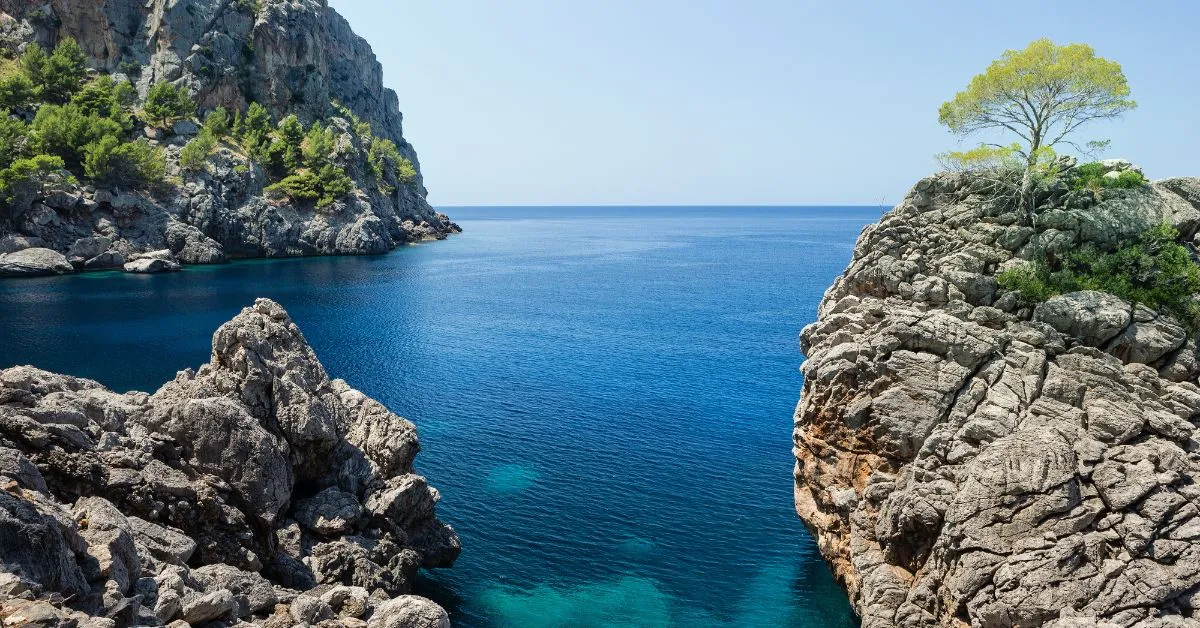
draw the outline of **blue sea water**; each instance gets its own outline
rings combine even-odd
[[[854,615],[792,508],[791,416],[801,388],[797,332],[812,319],[823,291],[846,265],[859,229],[880,216],[882,208],[451,208],[466,232],[443,242],[404,248],[386,256],[247,261],[151,277],[109,273],[0,282],[0,366],[26,363],[98,380],[118,390],[152,390],[180,369],[207,361],[212,330],[260,295],[286,306],[330,372],[416,422],[423,445],[416,465],[442,493],[439,515],[457,528],[465,548],[455,568],[423,574],[417,590],[448,607],[457,626],[737,626],[856,626]]]

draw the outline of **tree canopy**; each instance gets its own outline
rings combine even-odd
[[[973,78],[967,87],[939,109],[939,121],[957,135],[968,135],[980,132],[999,131],[1016,135],[1022,142],[1015,145],[987,144],[983,146],[1004,151],[1013,151],[1031,165],[1039,158],[1039,152],[1063,143],[1078,147],[1071,134],[1089,121],[1114,118],[1136,107],[1120,64],[1097,56],[1092,47],[1084,44],[1056,45],[1048,39],[1038,39],[1022,50],[1008,50],[982,73]]]

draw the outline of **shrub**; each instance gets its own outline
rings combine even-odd
[[[64,164],[62,159],[56,156],[42,154],[29,158],[17,159],[4,169],[0,169],[0,197],[9,202],[25,188],[40,188],[43,180],[52,173],[64,169]]]
[[[80,89],[87,75],[86,57],[82,49],[74,39],[69,38],[60,42],[46,61],[41,84],[41,98],[51,103],[65,103]]]
[[[1092,162],[1079,165],[1068,174],[1068,182],[1071,190],[1090,190],[1096,193],[1106,188],[1128,189],[1140,187],[1147,184],[1147,180],[1138,172],[1131,170],[1126,170],[1119,173],[1117,177],[1107,177],[1105,167],[1100,162]]]
[[[315,202],[316,208],[325,208],[334,204],[338,199],[347,196],[353,189],[353,182],[342,169],[328,163],[318,170],[302,169],[285,177],[278,182],[265,188],[269,193],[282,194],[295,201],[306,202]]]
[[[0,168],[8,167],[13,161],[23,156],[28,152],[29,142],[27,126],[20,120],[9,116],[6,111],[0,110]]]
[[[106,137],[118,138],[124,131],[122,125],[114,120],[95,114],[85,114],[74,103],[65,105],[45,105],[38,110],[32,125],[32,134],[39,152],[57,155],[63,159],[69,169],[75,169],[83,163],[84,147]]]
[[[37,97],[34,85],[24,73],[15,73],[0,80],[0,108],[11,109],[24,109],[34,103]]]
[[[186,144],[180,152],[180,163],[183,168],[193,171],[199,171],[206,166],[208,157],[216,145],[216,140],[207,128]]]
[[[44,83],[48,64],[48,56],[42,48],[36,43],[32,43],[26,47],[26,49],[20,58],[20,67],[22,72],[31,82],[36,90],[40,91]]]
[[[168,82],[160,82],[152,86],[149,90],[142,110],[150,120],[157,122],[164,127],[176,120],[191,117],[195,111],[195,103],[183,88],[178,87]]]
[[[1084,290],[1100,290],[1171,315],[1193,331],[1200,327],[1200,307],[1192,296],[1200,292],[1200,266],[1192,258],[1189,250],[1177,242],[1178,232],[1169,225],[1150,228],[1133,241],[1125,243],[1111,251],[1101,251],[1093,245],[1085,245],[1055,263],[1045,261],[1001,273],[997,278],[1001,289],[1017,291],[1021,301],[1026,304],[1040,302],[1056,294]]]
[[[227,110],[222,107],[218,108],[208,113],[204,118],[203,127],[206,132],[210,134],[215,139],[222,139],[228,136],[231,131],[229,114]]]
[[[146,185],[162,181],[166,173],[166,166],[161,152],[152,147],[145,138],[132,142],[121,142],[116,136],[106,136],[86,147],[85,152],[84,171],[85,175],[101,183],[116,184]]]
[[[101,76],[84,86],[71,100],[71,104],[75,105],[82,113],[98,115],[116,121],[127,131],[133,127],[128,111],[136,99],[136,92],[132,84],[126,81],[116,82],[109,76]]]

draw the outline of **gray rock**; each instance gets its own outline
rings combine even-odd
[[[91,560],[84,561],[84,572],[90,581],[110,579],[116,583],[117,591],[123,594],[129,593],[135,581],[140,577],[141,567],[134,541],[134,535],[128,520],[110,501],[98,497],[82,498],[76,505],[74,517],[80,522],[80,534],[87,543],[87,553]]]
[[[246,597],[249,613],[263,613],[273,610],[279,599],[274,587],[271,582],[258,573],[243,571],[229,565],[217,564],[199,567],[191,572],[191,576],[207,591],[226,589],[235,594]]]
[[[368,628],[450,628],[451,624],[448,615],[441,607],[429,600],[419,596],[409,595],[399,597],[385,602],[378,607],[367,624]]]
[[[794,418],[794,503],[866,628],[936,626],[1113,626],[1188,625],[1200,600],[1200,516],[1193,481],[1199,470],[1193,421],[1200,413],[1196,344],[1175,320],[1100,292],[1065,293],[1029,309],[1008,292],[991,301],[981,280],[1047,251],[1061,253],[1089,243],[1106,248],[1165,222],[1190,240],[1200,228],[1200,179],[1179,179],[1113,194],[1081,207],[1048,191],[1034,222],[1015,233],[1019,213],[1002,201],[986,203],[986,185],[966,175],[942,174],[923,180],[882,221],[863,230],[849,266],[824,295],[816,322],[802,330],[804,390]]]
[[[143,274],[161,273],[177,271],[182,267],[175,261],[153,258],[142,258],[124,264],[123,268],[125,272]]]
[[[71,245],[66,254],[67,258],[78,258],[89,259],[94,258],[109,250],[113,243],[112,238],[101,236],[92,236],[78,239]]]
[[[362,507],[353,494],[331,487],[310,498],[297,503],[293,512],[296,520],[310,530],[324,536],[343,534],[351,531],[362,514]]]
[[[74,268],[62,254],[47,248],[29,248],[0,255],[0,277],[57,275],[73,272]]]
[[[120,251],[110,250],[89,259],[83,265],[86,270],[97,270],[113,268],[122,268],[126,263],[125,257]]]
[[[0,474],[6,478],[0,497],[0,552],[0,596],[7,591],[51,591],[76,600],[94,615],[80,614],[78,622],[115,620],[116,624],[225,621],[279,622],[276,604],[289,604],[306,619],[340,616],[351,625],[370,614],[367,590],[380,596],[408,594],[418,567],[450,566],[462,548],[452,529],[436,519],[437,491],[409,471],[418,446],[414,427],[339,380],[330,380],[302,334],[279,304],[261,299],[215,332],[211,360],[196,370],[184,370],[153,393],[113,393],[94,381],[53,374],[26,365],[0,370]],[[58,501],[78,497],[73,514]],[[298,592],[319,586],[297,603]],[[359,506],[370,500],[374,511]],[[396,442],[380,441],[388,433]]]
[[[190,137],[199,133],[199,128],[195,123],[190,120],[179,120],[174,123],[172,127],[172,131],[174,135]]]
[[[1037,306],[1034,313],[1034,320],[1047,323],[1062,333],[1075,337],[1088,346],[1102,346],[1124,330],[1131,323],[1131,306],[1121,299],[1110,294],[1094,291],[1082,291],[1053,297]]]
[[[131,515],[128,519],[134,537],[135,543],[146,550],[154,559],[170,564],[179,565],[185,564],[196,550],[196,542],[179,530],[166,526],[159,525]]]
[[[184,600],[182,606],[182,619],[189,624],[194,625],[223,618],[231,618],[236,616],[237,604],[233,593],[227,590],[222,589],[202,595],[193,595]]]
[[[316,596],[301,595],[292,600],[289,610],[292,617],[298,624],[315,624],[333,618],[334,614],[329,605]]]

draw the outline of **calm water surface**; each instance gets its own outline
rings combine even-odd
[[[276,299],[288,309],[329,370],[418,424],[423,447],[416,465],[444,495],[438,513],[458,530],[465,548],[455,568],[424,574],[418,590],[448,607],[457,626],[854,626],[858,624],[791,506],[791,415],[801,387],[797,332],[812,319],[823,291],[849,260],[855,236],[882,208],[450,208],[466,232],[445,242],[409,247],[385,256],[241,262],[155,277],[112,273],[0,282],[0,367],[23,363],[98,380],[118,390],[153,390],[180,369],[207,361],[212,331],[259,295]]]

